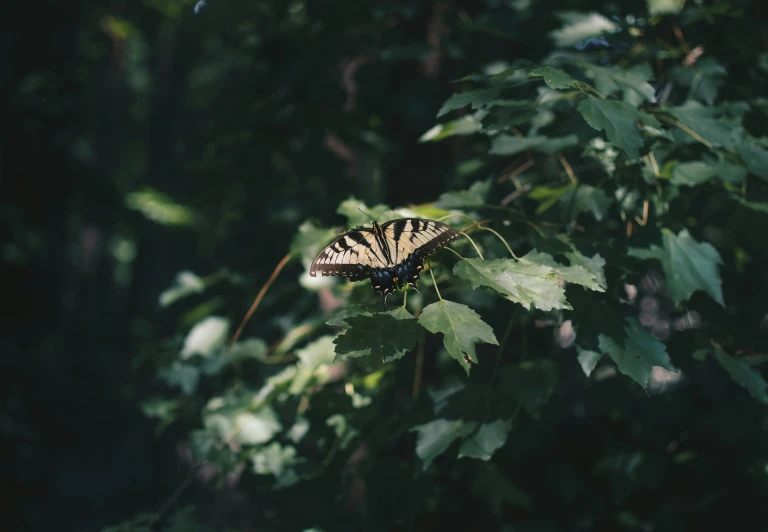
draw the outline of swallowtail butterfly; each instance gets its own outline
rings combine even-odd
[[[369,278],[374,291],[382,294],[386,309],[386,297],[397,289],[402,289],[405,282],[415,289],[422,269],[424,259],[460,236],[452,227],[438,221],[416,218],[402,218],[389,221],[381,225],[374,221],[371,229],[361,227],[348,231],[323,249],[311,264],[310,275],[314,278],[317,274],[349,277],[353,282]]]

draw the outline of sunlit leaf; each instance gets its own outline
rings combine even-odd
[[[684,6],[685,0],[647,0],[649,13],[652,15],[665,14],[672,14],[680,12]]]
[[[444,345],[449,354],[460,363],[468,375],[472,363],[477,363],[477,357],[475,351],[475,344],[482,342],[498,345],[497,341],[492,329],[470,307],[444,299],[425,307],[418,319],[418,323],[432,333],[442,333]]]
[[[602,15],[594,12],[590,13],[585,13],[573,11],[557,13],[563,24],[561,28],[550,32],[549,36],[554,40],[557,47],[569,47],[577,44],[589,38],[598,36],[607,33],[612,33],[618,29],[618,25]]]
[[[198,215],[189,208],[176,202],[167,195],[159,191],[145,187],[144,189],[130,193],[126,197],[126,203],[129,208],[140,212],[147,218],[162,225],[177,226],[188,226],[198,222]]]
[[[585,349],[579,346],[576,346],[578,354],[578,361],[585,375],[589,377],[603,355],[597,352]]]
[[[566,309],[570,308],[565,299],[564,290],[558,286],[554,270],[549,266],[539,264],[518,262],[512,259],[504,259],[486,260],[473,258],[458,261],[453,270],[455,274],[471,283],[473,288],[484,286],[491,288],[511,301],[522,304],[527,310],[534,306],[541,310]]]
[[[223,317],[210,316],[195,325],[185,339],[183,348],[181,352],[181,358],[186,359],[194,355],[200,355],[204,357],[208,357],[219,351],[223,347],[228,335],[229,327],[229,321]]]
[[[551,255],[533,250],[519,259],[521,264],[543,265],[551,268],[555,276],[568,282],[581,285],[593,290],[600,291],[604,291],[604,287],[600,283],[601,278],[604,283],[604,276],[601,270],[596,272],[577,264],[567,266],[557,263]],[[593,261],[592,265],[597,267],[597,262]]]
[[[396,309],[385,313],[378,313],[366,316],[362,315],[346,318],[347,331],[334,340],[336,357],[337,361],[371,355],[381,359],[400,358],[408,351],[414,348],[418,342],[422,340],[424,335],[423,329],[415,318],[402,306]]]
[[[289,390],[290,393],[296,395],[303,393],[308,382],[314,377],[320,382],[324,382],[327,372],[321,373],[317,370],[332,363],[334,359],[334,336],[324,336],[315,340],[295,353],[300,362],[296,365],[296,373],[290,385]]]
[[[159,302],[160,306],[165,307],[170,305],[180,299],[189,295],[202,293],[205,288],[205,283],[200,277],[189,271],[183,271],[177,274],[177,275],[173,286],[162,292],[159,298]]]
[[[382,223],[404,216],[396,210],[389,209],[386,205],[380,204],[369,207],[363,202],[351,197],[341,203],[337,209],[336,213],[346,217],[348,227],[355,227],[370,224],[371,220],[370,216]]]
[[[423,134],[419,139],[419,142],[428,142],[441,140],[453,136],[469,135],[477,132],[482,129],[482,124],[480,120],[474,116],[470,115],[466,115],[458,119],[442,124],[436,125]]]
[[[685,228],[676,235],[666,227],[662,232],[662,248],[654,245],[647,249],[629,248],[629,255],[642,259],[653,259],[661,261],[662,266],[670,292],[676,304],[688,300],[694,292],[701,290],[705,291],[716,301],[724,306],[722,290],[722,283],[717,267],[723,263],[718,251],[707,242],[700,243],[693,239]]]

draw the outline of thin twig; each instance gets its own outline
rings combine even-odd
[[[520,174],[535,164],[535,159],[531,158],[525,161],[525,162],[518,166],[512,171],[508,173],[504,173],[503,171],[498,179],[498,183],[501,183],[508,179],[512,179],[512,180]]]
[[[290,254],[285,255],[275,268],[271,275],[260,291],[257,295],[253,303],[241,322],[232,339],[227,350],[227,353],[239,338],[245,326],[252,316],[255,311],[258,307],[267,291],[276,279],[280,272],[289,261],[292,255]]]
[[[524,193],[528,191],[532,188],[532,184],[528,183],[513,191],[508,195],[501,200],[500,205],[505,206],[505,207],[511,202]]]
[[[672,118],[658,113],[657,118],[663,121],[676,126],[684,131],[690,135],[695,139],[709,148],[713,150],[713,145],[690,128],[684,124]]]
[[[464,232],[460,232],[460,234],[466,237],[471,243],[482,260],[484,258],[478,247],[475,243],[474,240],[465,233]]]
[[[565,170],[567,174],[573,185],[578,185],[578,181],[572,167],[564,156],[560,154],[558,155],[558,159]]]
[[[503,243],[508,250],[512,257],[518,260],[520,260],[519,259],[512,250],[508,243],[506,241],[498,232],[488,227],[481,227],[480,229],[488,231],[496,235]]]
[[[430,273],[432,278],[434,287],[439,298],[442,302],[442,298],[437,285],[431,266],[431,264],[427,258],[427,260],[428,264]]]

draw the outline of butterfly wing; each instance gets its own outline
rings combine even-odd
[[[364,272],[372,268],[383,267],[387,266],[384,254],[377,242],[374,233],[369,229],[360,228],[350,231],[339,237],[321,251],[310,266],[310,274],[313,278],[319,273],[325,276],[342,276],[360,279],[365,277]]]
[[[388,245],[391,258],[395,264],[402,264],[410,255],[417,253],[421,258],[428,257],[444,246],[458,238],[459,234],[450,226],[438,221],[415,218],[403,218],[390,221],[381,226]]]

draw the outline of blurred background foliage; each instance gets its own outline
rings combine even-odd
[[[436,529],[447,525],[506,530],[661,530],[715,526],[748,529],[761,511],[768,483],[766,392],[759,364],[768,352],[766,237],[767,221],[768,10],[760,0],[641,0],[617,3],[603,0],[370,1],[166,0],[65,2],[35,0],[10,7],[0,23],[3,126],[0,130],[0,256],[4,318],[0,324],[0,415],[4,523],[17,530],[180,529],[281,530]],[[364,353],[347,344],[347,361],[334,364],[336,334],[384,318],[367,283],[351,286],[307,277],[307,260],[340,229],[363,223],[358,205],[378,214],[388,204],[402,214],[449,218],[457,229],[487,219],[521,257],[533,249],[562,259],[568,305],[528,308],[473,288],[452,254],[441,251],[435,270],[442,295],[473,308],[490,325],[501,348],[481,344],[470,378],[443,348],[440,336],[412,329],[406,343]],[[224,349],[258,291],[288,252],[293,254],[232,349]],[[416,315],[438,297],[425,275],[421,295],[409,293],[407,310]],[[631,348],[672,358],[640,368],[622,366]],[[476,241],[487,258],[507,257],[500,239],[480,230]],[[587,281],[568,280],[565,263],[592,271]],[[472,246],[462,239],[455,249],[474,258]],[[696,259],[681,266],[678,252]]]

